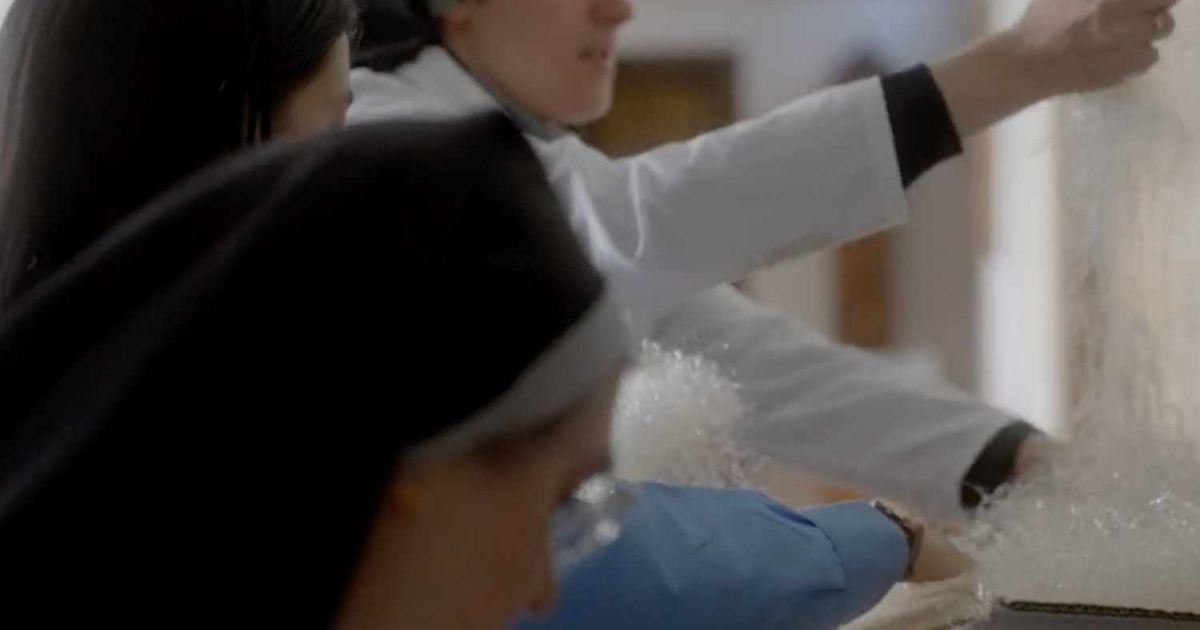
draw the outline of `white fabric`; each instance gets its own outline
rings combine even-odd
[[[820,250],[903,222],[907,206],[879,81],[866,81],[793,103],[765,117],[702,136],[692,142],[668,145],[628,159],[612,161],[571,134],[551,141],[530,137],[561,200],[570,211],[572,224],[589,248],[594,262],[610,277],[616,296],[644,332],[681,300],[702,289],[740,277],[761,264],[789,255]],[[498,108],[496,100],[467,74],[443,48],[430,47],[414,62],[393,75],[357,70],[352,78],[355,96],[350,118],[359,122],[400,117],[446,117]],[[803,130],[803,141],[797,141],[797,130]]]
[[[906,218],[907,204],[880,82],[872,79],[802,98],[766,116],[622,160],[611,160],[572,135],[549,141],[529,137],[592,260],[609,278],[612,290],[640,335],[651,336],[657,331],[723,364],[744,388],[755,419],[754,432],[775,456],[815,472],[855,481],[944,515],[959,513],[958,485],[981,448],[1010,418],[941,388],[897,387],[886,382],[887,365],[831,343],[813,343],[800,324],[763,310],[746,308],[727,289],[705,290],[742,276],[757,265],[785,256],[823,249],[898,224]],[[500,106],[445,50],[433,47],[394,74],[356,70],[352,78],[355,100],[350,113],[351,122],[404,118],[446,118],[495,109]],[[829,396],[846,388],[868,388],[858,396]]]
[[[755,304],[733,288],[726,286],[700,293],[684,303],[657,331],[656,337],[663,346],[683,348],[706,357],[729,370],[752,409],[752,421],[742,436],[748,446],[779,464],[805,470],[863,487],[882,495],[909,501],[936,515],[950,517],[960,514],[961,479],[991,438],[1013,419],[973,400],[941,383],[868,353],[834,343],[790,317]]]

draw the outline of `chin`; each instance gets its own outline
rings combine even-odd
[[[572,126],[580,126],[595,122],[608,114],[612,107],[612,95],[610,91],[592,98],[574,103],[572,107],[565,109],[556,119],[560,122]]]

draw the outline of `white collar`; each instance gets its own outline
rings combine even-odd
[[[443,106],[456,111],[473,112],[501,109],[500,103],[442,46],[428,46],[412,61],[397,68],[393,74],[404,83],[415,88],[424,97],[433,99]]]
[[[552,140],[571,132],[566,128],[544,122],[502,96],[497,91],[489,89],[465,68],[448,50],[440,46],[429,46],[422,51],[415,60],[396,69],[395,76],[403,82],[414,87],[427,97],[431,97],[441,104],[456,111],[475,112],[499,109],[507,113],[524,132],[544,140]]]

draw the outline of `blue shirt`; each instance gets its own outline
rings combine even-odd
[[[757,492],[674,487],[644,483],[641,501],[632,511],[621,538],[603,552],[579,564],[566,576],[558,606],[551,618],[521,622],[517,630],[636,630],[833,629],[871,609],[902,577],[909,557],[906,536],[892,521],[865,503],[851,503],[794,511]]]

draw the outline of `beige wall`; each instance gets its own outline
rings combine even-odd
[[[1070,324],[1068,373],[1075,392],[1089,397],[1076,420],[1176,423],[1200,436],[1200,389],[1200,212],[1200,33],[1200,3],[1184,2],[1176,9],[1180,27],[1175,39],[1162,47],[1163,61],[1149,76],[1124,88],[1090,98],[1065,103],[1058,114],[1063,136],[1062,169],[1065,240],[1072,255],[1065,261]]]

